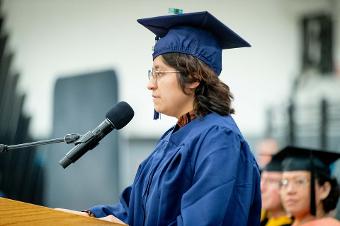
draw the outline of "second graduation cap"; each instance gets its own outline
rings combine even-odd
[[[265,165],[261,171],[276,172],[281,172],[282,170],[282,165],[281,167],[282,160],[273,156],[271,160]]]
[[[275,154],[273,158],[283,161],[281,166],[283,171],[294,171],[305,170],[309,171],[313,170],[323,174],[330,177],[330,164],[331,164],[340,158],[340,153],[325,151],[307,148],[291,146],[287,146],[276,154]]]
[[[289,146],[287,146],[272,157],[282,162],[281,165],[281,171],[307,171],[311,172],[311,214],[316,215],[315,196],[315,174],[326,176],[327,178],[331,178],[331,174],[330,165],[340,158],[340,153],[318,150],[308,148]]]
[[[183,14],[163,16],[139,19],[137,21],[156,35],[156,40],[158,40],[154,48],[153,59],[162,54],[174,52],[188,54],[196,57],[208,65],[218,76],[221,72],[222,68],[222,49],[226,49],[242,47],[249,47],[250,44],[212,15],[208,12],[203,12],[187,13]]]

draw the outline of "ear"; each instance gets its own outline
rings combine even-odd
[[[197,81],[189,84],[187,84],[187,88],[190,89],[194,89],[198,87],[200,83],[201,82]]]
[[[320,196],[319,196],[321,200],[322,200],[326,199],[329,194],[331,190],[331,186],[330,181],[329,183],[328,181],[324,183],[320,188],[319,193],[320,191]]]
[[[196,81],[198,82],[189,83],[191,84],[186,84],[186,92],[193,95],[195,91],[195,89],[199,86],[200,82]]]

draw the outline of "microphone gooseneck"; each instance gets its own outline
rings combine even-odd
[[[15,145],[8,145],[0,144],[0,153],[18,149],[26,148],[31,147],[44,145],[49,144],[66,142],[64,143],[68,144],[73,143],[77,141],[80,137],[80,135],[78,134],[72,133],[74,134],[68,134],[63,138],[59,138],[47,140],[37,141],[28,143],[24,143]]]

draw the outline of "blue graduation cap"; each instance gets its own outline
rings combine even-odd
[[[222,68],[222,49],[227,49],[243,47],[250,47],[250,44],[212,15],[208,11],[203,12],[187,13],[139,19],[137,21],[156,35],[156,39],[157,41],[154,48],[153,59],[162,54],[174,52],[188,54],[198,58],[208,65],[218,76],[221,72]]]

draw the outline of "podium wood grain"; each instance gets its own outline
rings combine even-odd
[[[26,226],[30,225],[39,226],[57,226],[57,225],[68,226],[79,225],[92,226],[99,225],[97,226],[106,225],[117,226],[121,226],[124,224],[113,223],[93,218],[63,212],[55,210],[45,207],[3,198],[0,198],[0,226],[15,226],[20,225]]]

